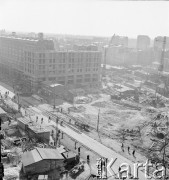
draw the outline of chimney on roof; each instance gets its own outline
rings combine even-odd
[[[43,35],[44,37],[43,33],[38,33],[38,38],[39,40],[43,40]]]

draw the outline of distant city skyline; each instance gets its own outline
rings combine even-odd
[[[127,1],[95,0],[51,0],[50,1],[44,0],[0,0],[0,29],[4,29],[8,31],[33,32],[37,33],[39,32],[59,34],[77,35],[88,36],[93,36],[110,37],[114,34],[122,36],[127,36],[130,38],[137,38],[137,35],[148,35],[152,39],[157,36],[169,36],[169,3],[165,1],[149,1]]]

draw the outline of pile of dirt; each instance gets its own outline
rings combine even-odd
[[[19,173],[21,168],[18,166],[16,167],[10,167],[6,169],[4,169],[4,178],[2,179],[6,180],[10,180],[16,178],[16,180],[19,180]]]
[[[72,107],[67,108],[69,109],[69,111],[73,112],[77,113],[75,112],[80,113],[85,111],[85,107],[81,106],[75,106],[77,107],[74,106]]]
[[[92,102],[92,98],[91,97],[79,96],[75,98],[75,103],[78,104],[87,104],[91,102]]]

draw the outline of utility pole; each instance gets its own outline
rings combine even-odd
[[[19,97],[19,93],[17,93],[18,101],[18,112],[20,110],[20,106]]]
[[[98,114],[97,127],[97,133],[99,131],[99,127],[100,115],[100,107],[98,113]]]
[[[56,147],[57,149],[57,144],[59,132],[58,126],[59,120],[58,116],[56,119],[56,130],[55,128],[56,134]]]
[[[56,87],[54,83],[53,89],[54,87],[53,92],[54,104],[53,109],[55,109],[55,99],[56,95],[55,97],[56,92],[55,91],[55,87]]]

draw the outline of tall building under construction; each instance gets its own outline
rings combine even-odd
[[[0,36],[0,69],[1,73],[5,74],[10,77],[13,83],[19,83],[23,85],[26,89],[31,91],[39,88],[41,83],[46,81],[48,82],[57,83],[65,85],[98,85],[100,80],[101,64],[101,60],[102,56],[100,51],[56,51],[54,48],[54,44],[52,40],[44,39],[43,33],[39,33],[37,38],[28,38],[18,37],[14,32],[11,36],[7,35]]]

